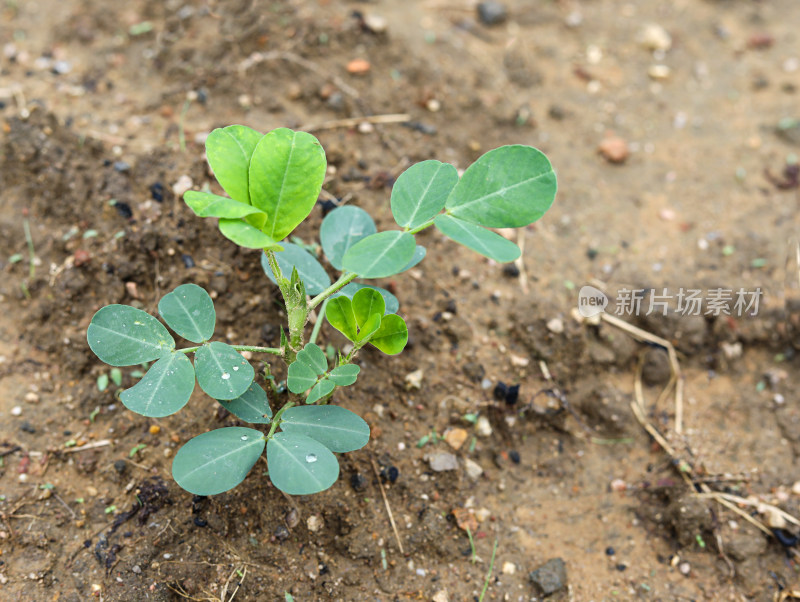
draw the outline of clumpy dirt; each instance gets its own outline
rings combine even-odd
[[[179,2],[38,1],[4,3],[0,11],[0,270],[0,417],[0,598],[28,600],[276,600],[291,592],[295,600],[474,600],[539,600],[546,588],[552,600],[786,600],[800,590],[797,549],[800,477],[798,217],[798,33],[800,7],[795,0],[527,2],[508,0],[499,24],[482,23],[472,2]],[[427,231],[418,236],[429,255],[417,270],[380,283],[397,292],[412,338],[398,358],[365,351],[360,381],[334,399],[369,420],[373,438],[364,450],[341,456],[342,476],[329,491],[291,500],[271,486],[261,463],[238,489],[210,498],[194,497],[174,485],[169,470],[176,448],[201,431],[237,423],[198,392],[183,412],[157,421],[134,415],[120,406],[114,384],[100,392],[96,380],[107,371],[85,344],[85,330],[94,311],[107,303],[126,303],[154,312],[159,297],[181,283],[196,282],[216,296],[219,340],[274,346],[282,319],[276,291],[262,275],[258,253],[238,249],[182,204],[176,184],[215,188],[203,159],[204,134],[234,122],[265,131],[282,126],[311,130],[323,142],[330,166],[324,197],[363,206],[390,229],[389,194],[396,175],[413,162],[433,157],[462,167],[500,144],[529,143],[547,152],[559,174],[560,194],[546,218],[518,234],[524,261],[513,267],[495,265]],[[621,315],[622,320],[674,344],[682,373],[683,415],[679,434],[673,396],[659,397],[672,372],[662,344],[645,344],[609,322],[579,323],[574,316],[580,286],[597,286],[619,301],[621,289],[761,289],[758,315]],[[664,436],[670,457],[631,411],[641,390],[645,422]],[[446,452],[457,456],[456,470],[433,472],[429,460]],[[296,235],[312,242],[323,213],[317,208]],[[340,120],[398,113],[388,123]],[[408,389],[406,375],[422,370],[420,389]],[[351,73],[354,58],[369,61],[367,73]],[[323,327],[323,342],[341,343],[335,332]],[[121,387],[137,381],[125,368]],[[732,495],[726,507],[709,496]]]

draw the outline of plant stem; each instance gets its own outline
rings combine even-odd
[[[356,278],[358,274],[352,273],[345,273],[335,282],[330,286],[311,300],[308,305],[308,309],[311,310],[315,308],[333,294]]]
[[[279,348],[264,347],[241,345],[231,345],[236,351],[247,351],[259,353],[269,353],[277,355],[281,355],[281,349]],[[195,352],[201,347],[199,346],[176,350],[176,352],[187,353]]]
[[[297,286],[293,285],[294,277],[291,281],[284,277],[276,258],[273,250],[265,249],[266,256],[282,294],[287,314],[287,319],[289,330],[289,336],[286,348],[283,351],[283,357],[287,364],[294,363],[297,352],[304,347],[303,331],[308,318],[309,309],[304,288],[301,281]]]
[[[30,229],[29,220],[26,218],[23,219],[23,228],[29,254],[29,278],[33,279],[35,275],[35,252],[34,245]]]
[[[433,225],[434,223],[434,219],[432,219],[415,228],[408,231],[408,233],[413,235]]]
[[[325,310],[328,302],[331,298],[326,298],[323,302],[318,313],[317,320],[315,324],[309,339],[309,343],[315,343],[321,328],[323,322],[325,317]]]
[[[483,602],[484,597],[488,589],[490,582],[491,576],[494,566],[496,553],[498,545],[498,539],[496,538],[495,540],[489,569],[486,576],[483,588],[481,594],[479,598],[479,602]]]
[[[293,402],[289,401],[273,416],[271,427],[266,437],[267,440],[271,438],[274,434],[281,421],[281,417],[284,412],[291,407],[295,405]]]

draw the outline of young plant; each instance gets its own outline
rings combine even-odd
[[[312,494],[328,488],[337,480],[339,468],[335,454],[361,449],[369,440],[369,427],[363,419],[347,409],[327,404],[336,389],[354,384],[361,368],[353,362],[359,351],[368,344],[391,356],[401,352],[409,339],[405,321],[397,313],[399,301],[386,290],[354,280],[389,277],[415,267],[427,254],[414,236],[432,225],[447,237],[499,262],[513,261],[520,255],[519,247],[488,228],[521,228],[539,219],[552,206],[557,180],[546,156],[528,145],[505,146],[485,153],[460,176],[454,166],[431,159],[414,165],[398,177],[391,194],[391,211],[399,229],[379,232],[369,213],[355,206],[343,206],[328,213],[320,227],[320,244],[327,262],[339,275],[333,282],[321,262],[304,248],[284,240],[309,216],[318,198],[327,168],[324,150],[311,134],[280,128],[263,135],[245,126],[236,125],[214,130],[206,141],[207,160],[228,198],[205,191],[188,191],[183,199],[198,216],[217,218],[221,234],[242,247],[262,250],[262,268],[281,293],[288,321],[278,349],[212,341],[216,324],[214,304],[207,292],[195,284],[183,284],[160,299],[157,310],[167,327],[194,345],[180,349],[166,327],[152,315],[130,306],[108,305],[93,316],[87,332],[88,345],[101,360],[112,366],[131,366],[154,362],[138,383],[119,395],[126,408],[149,417],[165,417],[178,411],[189,401],[196,384],[238,418],[264,428],[224,427],[195,436],[178,451],[171,466],[176,483],[193,494],[212,496],[240,484],[266,448],[269,476],[275,486],[288,494]],[[288,366],[288,399],[275,413],[242,350],[279,356]],[[325,319],[351,342],[348,353],[339,352],[331,363],[315,341]],[[305,336],[309,314],[319,307],[319,316],[310,337]],[[268,363],[264,377],[272,379]]]

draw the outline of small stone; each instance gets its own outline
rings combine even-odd
[[[178,197],[182,197],[184,193],[191,189],[193,185],[193,180],[188,175],[184,174],[185,175],[180,176],[177,181],[173,184],[172,189],[173,193]]]
[[[676,213],[674,210],[666,208],[668,209],[663,209],[659,211],[659,218],[665,221],[673,221],[676,217]]]
[[[475,362],[467,362],[462,366],[462,370],[467,377],[474,382],[480,382],[483,378],[485,374],[485,370],[481,363]]]
[[[387,21],[384,17],[372,14],[366,14],[363,19],[363,23],[366,28],[373,33],[380,34],[386,31],[388,26]]]
[[[689,575],[691,571],[691,565],[687,562],[681,562],[678,567],[680,572],[685,576]]]
[[[482,467],[474,461],[468,458],[464,459],[464,466],[468,477],[473,480],[478,480],[483,473]]]
[[[508,575],[512,575],[516,573],[516,564],[507,561],[503,563],[501,571],[504,574]]]
[[[640,33],[638,37],[639,42],[648,50],[666,52],[671,48],[672,42],[671,36],[665,28],[657,24],[652,23],[646,25]]]
[[[661,64],[657,64],[649,67],[648,72],[649,77],[655,80],[664,80],[669,78],[671,74],[671,69],[666,65]]]
[[[449,598],[447,590],[440,590],[435,593],[431,600],[434,602],[449,602]]]
[[[547,322],[546,326],[548,330],[554,334],[562,334],[564,331],[564,324],[562,320],[558,318],[553,318]]]
[[[511,353],[510,358],[511,364],[516,367],[524,367],[528,366],[530,362],[530,358],[515,355]]]
[[[453,516],[455,517],[457,526],[464,531],[468,530],[474,534],[478,528],[478,522],[472,510],[468,508],[454,508],[452,512]]]
[[[150,434],[155,435],[159,434],[161,430],[161,426],[155,424],[150,426],[148,430]]]
[[[36,430],[34,426],[27,421],[24,421],[20,426],[20,430],[27,433],[31,434],[35,434]]]
[[[138,565],[134,565],[131,569],[131,571],[135,574],[141,574],[142,572],[142,570],[140,566]]]
[[[11,409],[10,413],[14,416],[20,416],[22,413],[22,408],[19,406],[15,406]]]
[[[479,523],[485,522],[491,515],[491,511],[486,508],[482,508],[475,510],[474,514]]]
[[[439,100],[435,99],[430,99],[426,104],[426,108],[431,112],[437,112],[442,109],[441,108],[441,103]]]
[[[359,473],[354,473],[350,478],[350,484],[353,489],[357,492],[361,492],[366,488],[367,484],[367,480],[364,476]]]
[[[514,450],[512,450],[508,452],[509,459],[515,464],[519,465],[521,461],[521,457],[518,451]]]
[[[427,459],[433,471],[438,472],[456,470],[458,466],[458,461],[456,456],[448,452],[437,451],[428,455]]]
[[[626,490],[627,486],[626,482],[622,479],[615,479],[611,481],[610,486],[611,490],[615,492],[622,492]]]
[[[130,170],[130,164],[124,161],[117,161],[113,163],[113,167],[115,171],[122,172],[126,172]]]
[[[800,496],[800,481],[796,481],[793,485],[791,490],[793,494]]]
[[[514,278],[519,277],[521,272],[519,268],[516,263],[508,263],[503,266],[503,274],[509,277]]]
[[[84,265],[90,261],[91,255],[85,250],[81,249],[77,249],[73,256],[74,265],[77,267]]]
[[[322,518],[316,515],[313,515],[308,518],[307,523],[307,527],[310,532],[315,533],[321,530],[324,526],[324,522]]]
[[[508,18],[508,13],[505,5],[499,2],[493,2],[480,2],[477,6],[478,17],[483,24],[491,26],[503,23]]]
[[[96,497],[98,495],[98,491],[95,487],[91,486],[87,486],[86,488],[86,492],[88,496],[92,497]]]
[[[360,59],[354,59],[349,62],[348,63],[346,68],[349,73],[355,75],[363,75],[369,72],[371,68],[371,64],[367,60],[358,58]]]
[[[453,428],[447,430],[444,435],[445,441],[455,450],[460,449],[463,445],[468,437],[468,433],[465,429],[459,428]]]
[[[284,541],[289,538],[290,534],[289,530],[283,525],[279,525],[274,532],[274,537],[279,541]]]
[[[29,392],[24,395],[24,400],[29,403],[37,403],[41,400],[38,394],[34,392]]]
[[[721,342],[721,348],[726,359],[732,360],[741,357],[743,352],[743,348],[741,342],[730,343],[726,342]]]
[[[560,558],[555,558],[548,561],[530,573],[529,578],[538,594],[544,596],[548,596],[565,588],[567,584],[567,575],[565,562]]]
[[[123,474],[128,470],[128,464],[125,460],[119,459],[114,462],[113,465],[114,468],[118,473]]]
[[[477,421],[475,426],[476,434],[480,437],[489,437],[492,433],[492,428],[488,418],[484,416],[480,416]]]
[[[405,385],[407,390],[414,389],[421,389],[422,380],[424,373],[422,369],[418,369],[406,375],[405,380]]]
[[[625,162],[629,155],[629,151],[627,143],[624,139],[616,136],[608,136],[602,141],[598,147],[599,153],[609,162],[615,164],[620,164]]]

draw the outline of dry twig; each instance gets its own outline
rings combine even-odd
[[[396,525],[391,508],[388,501],[374,458],[370,455],[370,461],[378,483],[392,528],[401,554],[405,554]]]

